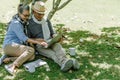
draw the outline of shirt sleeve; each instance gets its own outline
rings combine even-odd
[[[23,25],[17,21],[16,21],[12,23],[11,26],[11,27],[13,31],[20,40],[20,41],[25,42],[26,42],[28,38],[25,34],[23,30]]]

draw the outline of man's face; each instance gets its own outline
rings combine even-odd
[[[41,21],[43,19],[44,15],[45,14],[36,13],[38,12],[33,11],[33,13],[35,17],[38,21]]]
[[[28,21],[29,17],[30,14],[28,10],[24,10],[22,14],[20,14],[21,19],[25,22]]]

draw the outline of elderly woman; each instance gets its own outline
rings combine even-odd
[[[8,28],[3,44],[3,48],[5,55],[7,55],[13,57],[17,57],[13,63],[8,65],[5,65],[5,69],[11,74],[13,75],[15,72],[17,67],[19,67],[25,62],[29,60],[33,60],[35,56],[34,53],[34,49],[31,47],[24,45],[22,44],[27,42],[35,44],[40,44],[41,46],[41,42],[28,38],[25,34],[26,31],[25,28],[26,25],[30,14],[29,11],[30,9],[28,5],[26,5],[20,4],[18,8],[18,14],[15,15],[11,21],[8,27]]]

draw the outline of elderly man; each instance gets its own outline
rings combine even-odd
[[[45,7],[44,3],[40,1],[36,1],[34,5],[32,6],[33,14],[30,20],[29,19],[28,34],[30,38],[40,39],[43,39],[45,42],[43,44],[41,43],[43,47],[40,47],[40,45],[36,45],[35,47],[36,49],[39,53],[40,54],[51,59],[55,62],[60,66],[62,71],[68,71],[72,66],[75,69],[79,69],[79,65],[78,61],[74,59],[70,59],[66,57],[65,50],[63,50],[62,46],[58,43],[53,44],[51,47],[47,48],[45,48],[48,44],[47,45],[47,40],[51,39],[51,38],[55,37],[55,33],[53,29],[50,21],[49,20],[45,20],[43,17],[44,17],[45,11],[46,10]]]

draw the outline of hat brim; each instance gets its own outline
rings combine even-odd
[[[36,9],[32,6],[32,10],[40,14],[45,14],[45,11],[40,11]]]

